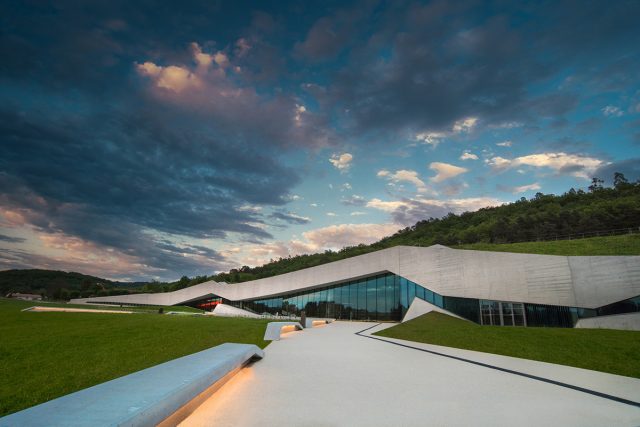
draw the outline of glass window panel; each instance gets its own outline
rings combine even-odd
[[[399,278],[400,296],[400,302],[402,307],[402,311],[401,315],[403,318],[408,308],[409,303],[408,302],[408,282],[406,278],[401,277]]]
[[[313,317],[314,317],[318,316],[317,309],[318,299],[318,295],[317,291],[315,291],[309,294],[309,302],[307,306],[308,308],[308,316]]]
[[[318,301],[317,316],[320,317],[325,317],[327,316],[326,311],[327,313],[327,292],[326,287],[325,289],[319,290],[318,293]]]
[[[381,319],[379,316],[379,320],[400,320],[396,310],[398,305],[395,299],[396,294],[394,284],[393,275],[387,275],[384,277],[385,287],[385,306],[384,317]]]
[[[433,304],[434,302],[434,292],[430,290],[426,289],[425,292],[425,300]]]
[[[434,305],[435,305],[439,307],[443,307],[443,297],[440,295],[434,292]]]
[[[327,300],[326,317],[330,318],[334,318],[335,316],[335,302],[334,293],[335,293],[333,288],[331,288],[327,290]]]
[[[358,299],[358,281],[354,281],[350,283],[350,287],[349,314],[349,319],[357,319]]]
[[[386,302],[386,286],[385,275],[376,277],[376,290],[376,319],[380,320],[383,316],[384,318],[387,311]]]
[[[408,286],[408,302],[409,306],[410,306],[414,299],[416,294],[416,285],[414,282],[408,281],[407,288]]]
[[[362,320],[367,318],[366,312],[367,308],[367,284],[365,279],[358,282],[358,288],[357,315],[357,319]]]
[[[397,276],[390,273],[387,277],[387,284],[389,287],[389,281],[391,281],[391,285],[390,285],[393,289],[393,303],[392,307],[394,307],[393,320],[400,321],[401,319],[401,311],[400,294],[400,290],[399,281]]]
[[[372,277],[367,280],[367,309],[366,318],[374,320],[376,319],[377,295],[377,281],[375,277]]]

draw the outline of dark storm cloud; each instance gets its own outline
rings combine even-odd
[[[395,16],[373,31],[373,35],[350,52],[348,65],[341,68],[329,90],[332,102],[346,110],[356,133],[401,131],[449,130],[455,121],[470,116],[479,117],[484,124],[517,121],[534,124],[541,118],[550,117],[559,125],[565,124],[563,116],[576,108],[581,94],[573,87],[559,88],[551,94],[538,95],[527,90],[532,83],[542,82],[567,66],[579,66],[597,50],[618,69],[637,68],[640,60],[637,55],[620,62],[615,58],[633,51],[634,11],[640,14],[640,2],[619,2],[610,8],[601,2],[588,2],[583,10],[583,3],[567,2],[510,6],[507,2],[497,6],[492,16],[486,16],[486,2],[431,2],[406,8],[398,7],[387,13]],[[595,34],[593,20],[599,21]]]
[[[235,146],[204,135],[174,126],[170,127],[152,116],[120,117],[114,112],[106,117],[80,119],[78,123],[73,121],[49,123],[34,113],[20,116],[8,111],[0,111],[0,131],[6,138],[6,150],[0,162],[3,171],[36,194],[54,202],[78,204],[90,212],[116,216],[127,221],[169,233],[189,235],[195,237],[221,237],[228,231],[254,234],[260,237],[270,237],[262,229],[246,224],[258,220],[252,213],[238,210],[240,203],[282,204],[282,197],[297,178],[293,172],[280,166],[266,155],[239,145]],[[21,189],[4,183],[3,192],[10,196]]]
[[[21,243],[25,241],[26,239],[18,237],[14,237],[5,235],[4,234],[0,234],[0,241],[6,242],[9,243]]]
[[[270,215],[270,219],[271,218],[283,221],[289,224],[293,224],[297,225],[306,224],[310,222],[310,218],[300,216],[290,212],[280,211],[275,211]]]
[[[632,158],[630,159],[614,162],[600,168],[594,172],[594,176],[603,179],[607,185],[612,185],[614,174],[617,172],[624,174],[625,178],[630,182],[640,181],[640,158]]]
[[[373,132],[406,137],[406,131],[450,130],[455,121],[474,115],[482,126],[517,121],[536,131],[540,116],[562,127],[583,96],[578,85],[592,85],[603,90],[625,86],[640,62],[637,53],[629,55],[640,12],[640,2],[557,2],[524,4],[494,3],[489,17],[487,3],[478,1],[410,3],[360,2],[354,5],[275,2],[242,3],[189,1],[176,2],[70,2],[3,2],[0,7],[0,207],[16,212],[37,232],[66,239],[74,238],[136,257],[149,274],[162,270],[171,276],[206,272],[226,266],[224,256],[212,249],[182,241],[198,238],[224,238],[230,233],[239,233],[238,241],[258,243],[271,237],[263,226],[267,220],[281,220],[280,226],[309,222],[281,207],[300,178],[299,172],[283,164],[288,152],[329,146],[337,141],[332,129],[361,137]],[[175,66],[197,73],[190,45],[196,41],[206,53],[223,52],[231,60],[229,69],[197,75],[203,85],[187,95],[159,91],[157,81],[136,71],[136,65],[149,61],[159,67]],[[409,224],[416,218],[441,215],[452,209],[408,200],[406,206],[393,214],[396,221]],[[551,84],[545,79],[570,66],[577,70],[574,82],[554,90],[529,91],[529,86]],[[17,265],[54,263],[40,255],[13,251],[10,255]],[[597,52],[605,67],[582,66]],[[271,217],[245,205],[276,208]],[[345,205],[361,206],[364,202],[354,197],[342,201]]]
[[[194,66],[188,44],[221,38],[222,44],[206,45],[209,52],[233,48],[239,35],[233,27],[211,29],[210,18],[222,13],[217,4],[184,2],[169,9],[159,4],[148,8],[115,3],[89,4],[82,8],[62,2],[51,5],[2,4],[0,84],[0,190],[2,207],[19,213],[36,231],[54,236],[76,237],[99,247],[134,256],[147,267],[141,269],[146,275],[158,271],[170,278],[177,274],[209,273],[226,266],[223,255],[202,246],[163,243],[157,233],[195,238],[223,238],[232,231],[256,241],[272,237],[258,225],[264,221],[260,214],[241,209],[246,204],[275,206],[284,204],[292,187],[300,180],[296,172],[277,160],[283,147],[295,145],[298,137],[306,143],[324,137],[322,119],[308,114],[303,125],[294,126],[292,117],[296,104],[292,97],[283,94],[262,99],[258,95],[216,108],[164,102],[151,96],[145,88],[152,85],[135,74],[135,64],[150,60],[165,65]],[[258,75],[246,54],[242,64],[248,78]],[[228,21],[238,20],[241,14],[226,10]],[[25,263],[28,254],[13,254]],[[42,257],[31,261],[43,266]]]
[[[333,15],[322,17],[315,22],[308,31],[304,40],[295,44],[294,51],[305,58],[315,62],[331,58],[335,56],[358,41],[360,38],[355,36],[361,33],[363,28],[362,24],[365,19],[371,19],[374,8],[377,2],[373,1],[359,1],[355,7],[345,8],[338,9]]]

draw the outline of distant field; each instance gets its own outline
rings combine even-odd
[[[90,313],[20,312],[25,308],[35,305],[46,305],[0,298],[0,416],[115,378],[170,360],[227,342],[255,344],[262,348],[268,343],[262,340],[268,320],[221,318],[198,316],[171,316],[152,314],[121,315]]]
[[[386,329],[375,334],[381,336],[450,347],[472,350],[571,366],[621,375],[640,378],[640,331],[627,331],[596,329],[579,329],[484,326],[458,319],[440,313],[432,312],[402,324]]]
[[[607,255],[640,255],[640,234],[635,234],[631,235],[626,235],[599,237],[571,240],[546,241],[503,244],[478,243],[453,246],[457,249],[467,249],[474,250],[507,252],[572,256]]]

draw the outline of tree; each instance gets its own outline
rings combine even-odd
[[[614,175],[614,181],[613,179],[614,188],[619,189],[624,186],[628,184],[628,180],[625,178],[624,174],[619,172],[615,172]]]
[[[588,188],[591,193],[595,192],[603,189],[603,186],[604,180],[601,179],[597,177],[593,177],[591,185]]]

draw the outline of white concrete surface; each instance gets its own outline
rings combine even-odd
[[[211,281],[176,291],[165,293],[102,297],[72,300],[73,303],[101,302],[164,305],[181,304],[213,294],[234,301],[270,297],[297,290],[306,290],[380,273],[391,272],[413,281],[441,295],[495,300],[595,308],[640,295],[640,256],[606,256],[576,257],[507,253],[452,249],[439,245],[428,247],[398,246],[334,262],[273,277],[236,284],[227,284]]]
[[[291,332],[299,330],[303,330],[302,325],[298,322],[289,321],[291,322],[271,322],[267,325],[263,339],[266,341],[276,341],[281,339],[281,334],[284,333]]]
[[[640,331],[640,312],[636,312],[634,313],[630,313],[615,315],[603,316],[578,320],[577,324],[574,326],[577,328],[599,328],[608,329],[631,330]]]
[[[580,426],[640,426],[640,408],[547,383],[356,335],[357,331],[376,324],[355,322],[335,322],[325,327],[289,334],[265,348],[265,359],[249,368],[244,369],[194,412],[180,426],[470,426],[538,426],[545,425]],[[572,368],[479,353],[487,361],[571,381],[607,393],[616,393],[640,401],[640,380]]]
[[[408,308],[407,312],[402,320],[402,324],[403,323],[428,313],[433,311],[445,314],[457,318],[468,321],[468,320],[449,311],[441,308],[437,306],[419,298],[415,297]]]
[[[212,312],[214,316],[225,317],[240,317],[257,318],[261,318],[261,316],[255,313],[239,308],[226,304],[217,304]]]
[[[43,312],[60,312],[83,313],[97,313],[120,314],[130,314],[135,313],[131,311],[115,310],[111,310],[89,309],[91,308],[84,309],[74,308],[54,307],[50,307],[34,306],[22,310],[22,311]]]

